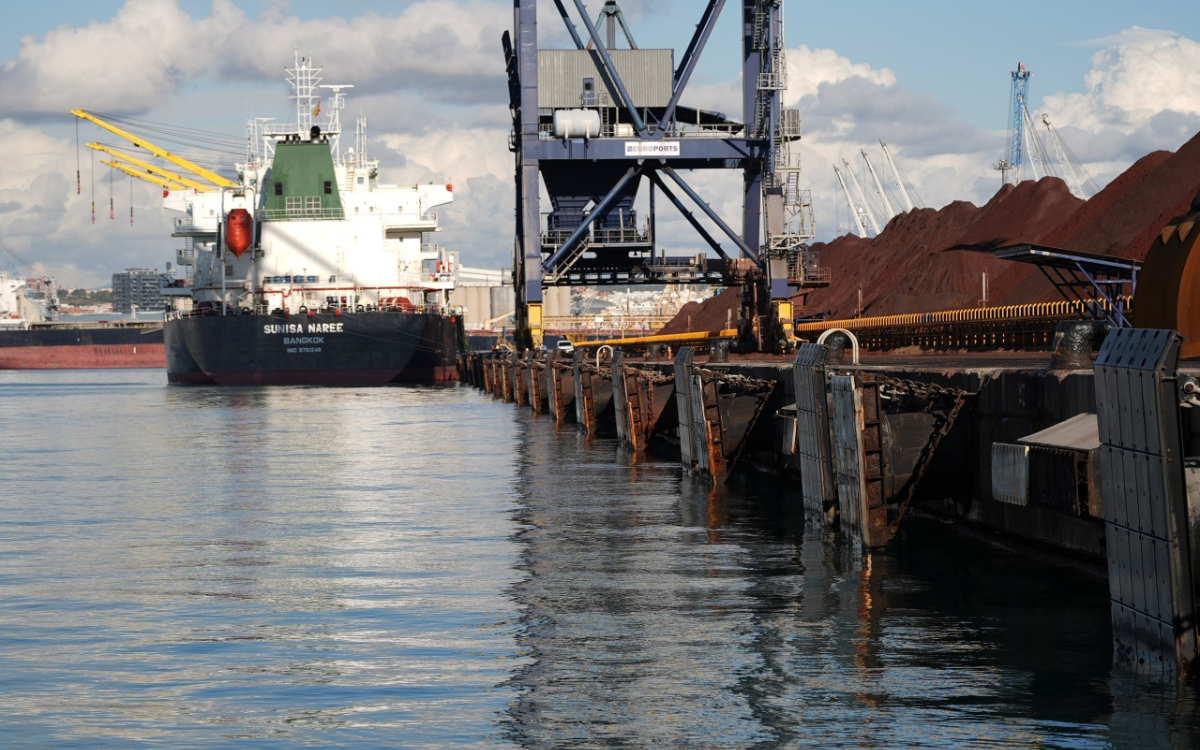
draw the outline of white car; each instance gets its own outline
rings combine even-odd
[[[566,354],[573,354],[575,350],[573,343],[569,340],[564,338],[558,341],[556,345],[556,350],[561,353]]]

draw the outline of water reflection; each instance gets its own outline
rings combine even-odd
[[[1113,683],[1106,583],[1087,573],[1004,552],[928,522],[914,521],[892,551],[864,555],[835,536],[804,525],[795,490],[764,477],[713,488],[682,476],[675,465],[651,459],[633,463],[612,443],[524,420],[514,482],[522,580],[510,591],[522,614],[517,642],[533,661],[512,678],[520,696],[507,713],[508,737],[529,748],[572,747],[1120,747],[1137,712]],[[1150,709],[1170,747],[1191,747],[1187,703]]]
[[[464,389],[181,389],[164,387],[160,377],[102,373],[60,376],[67,387],[47,388],[30,381],[0,388],[0,409],[9,427],[0,437],[4,491],[0,493],[0,580],[6,588],[0,604],[0,736],[7,747],[248,747],[281,742],[294,746],[425,747],[496,746],[493,718],[509,701],[500,684],[515,661],[509,603],[501,593],[513,578],[509,563],[512,416]]]

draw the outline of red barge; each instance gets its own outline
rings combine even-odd
[[[164,368],[166,359],[162,323],[109,323],[93,322],[33,324],[26,328],[0,328],[0,369],[55,369]]]

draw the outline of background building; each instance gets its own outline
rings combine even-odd
[[[129,269],[112,275],[112,299],[114,312],[123,313],[132,312],[134,304],[139,311],[164,311],[170,306],[168,300],[162,293],[162,273],[151,269]]]

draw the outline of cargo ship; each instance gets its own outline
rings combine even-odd
[[[456,355],[463,336],[461,313],[449,306],[458,256],[427,240],[438,228],[437,208],[453,201],[451,184],[389,185],[380,182],[378,160],[369,158],[365,118],[358,118],[352,141],[343,138],[340,117],[348,85],[321,86],[321,69],[298,55],[288,73],[295,105],[294,121],[279,126],[262,119],[249,120],[246,161],[236,165],[236,179],[227,178],[172,156],[171,161],[196,175],[182,183],[164,183],[163,208],[178,212],[172,236],[185,240],[174,261],[185,273],[162,290],[172,300],[164,322],[167,381],[183,385],[377,385],[457,381]],[[141,145],[147,144],[86,112],[75,113]]]
[[[12,270],[0,270],[0,370],[55,369],[163,368],[165,364],[164,332],[162,322],[106,321],[67,322],[58,317],[55,290],[51,281],[42,292],[31,292],[25,280]]]

